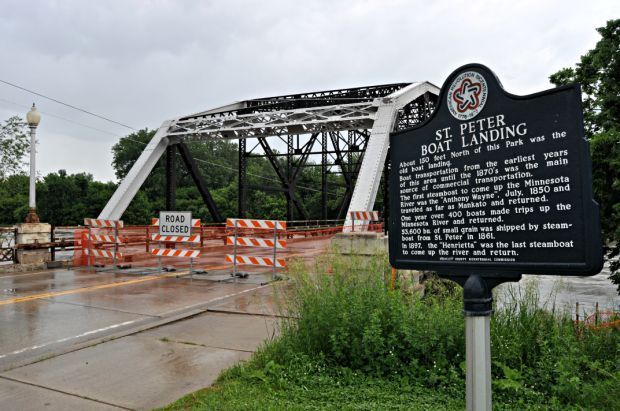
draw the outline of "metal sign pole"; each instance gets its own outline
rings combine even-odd
[[[466,332],[466,408],[469,411],[491,411],[491,366],[490,343],[490,315],[485,316],[466,316],[465,320]]]
[[[190,270],[189,268],[190,277],[194,276],[193,275],[193,259],[194,258],[190,257]]]
[[[492,314],[492,288],[499,284],[509,281],[517,281],[521,278],[520,274],[505,275],[501,277],[483,277],[476,275],[471,275],[467,277],[453,278],[463,286],[464,311],[466,331],[466,411],[491,411],[492,407],[490,329],[490,318]]]
[[[351,221],[352,219],[352,232],[354,232],[355,222],[355,215],[354,213],[350,216],[352,216]]]

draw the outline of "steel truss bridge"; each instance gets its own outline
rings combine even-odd
[[[387,216],[387,187],[389,136],[391,132],[412,127],[428,118],[436,105],[439,88],[428,82],[415,82],[371,86],[288,95],[247,100],[166,121],[160,127],[98,217],[108,219],[119,219],[161,156],[166,152],[166,208],[171,210],[175,209],[176,175],[176,149],[180,155],[196,185],[214,221],[221,222],[223,218],[214,202],[207,185],[186,144],[187,141],[226,139],[238,140],[238,217],[246,217],[248,190],[259,190],[284,193],[287,203],[287,220],[327,219],[331,217],[346,219],[345,228],[350,224],[347,211],[369,211],[373,209],[380,185],[383,186],[383,215]],[[321,167],[321,187],[315,188],[321,192],[321,216],[309,216],[298,193],[298,183],[305,167]],[[279,185],[248,184],[248,162],[257,157],[267,158],[274,169]],[[341,184],[345,190],[337,216],[328,216],[328,178],[330,174],[342,175]],[[286,151],[281,153],[272,146],[276,143],[286,147]],[[311,160],[320,156],[320,163]]]

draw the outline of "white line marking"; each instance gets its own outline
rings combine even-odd
[[[27,351],[31,351],[51,345],[60,343],[80,338],[86,336],[117,328],[120,327],[131,324],[138,320],[133,320],[116,324],[98,329],[85,332],[84,333],[69,337],[66,337],[55,341],[29,347],[14,351],[6,354],[0,355],[0,359],[8,356],[20,354]]]
[[[85,332],[74,336],[62,338],[55,341],[25,348],[4,354],[0,354],[0,359],[4,358],[8,356],[17,355],[27,351],[31,351],[55,344],[61,343],[94,334],[131,324],[139,320],[133,320],[116,324],[106,327]],[[245,290],[239,292],[235,292],[209,300],[199,306],[203,306],[229,298],[253,291],[270,286],[272,284],[265,284]],[[186,306],[180,310],[192,308],[194,306]],[[166,314],[161,314],[164,319]]]

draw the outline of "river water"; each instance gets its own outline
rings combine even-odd
[[[574,319],[576,303],[579,303],[580,317],[583,313],[594,314],[596,302],[599,304],[599,311],[620,311],[620,297],[617,292],[616,287],[609,279],[610,271],[606,265],[600,273],[594,276],[586,277],[555,276],[549,275],[523,275],[522,281],[518,284],[504,284],[498,287],[497,299],[500,306],[509,288],[517,292],[523,292],[526,287],[533,287],[539,291],[539,303],[549,309],[566,309],[570,310]]]

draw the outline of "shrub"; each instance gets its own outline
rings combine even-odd
[[[285,306],[290,319],[284,322],[280,337],[266,346],[256,359],[262,368],[271,362],[269,369],[286,370],[288,366],[308,359],[322,367],[352,370],[373,377],[412,381],[430,387],[455,390],[464,395],[464,362],[465,344],[461,289],[436,278],[426,282],[427,295],[422,296],[398,289],[392,291],[387,288],[384,279],[389,270],[385,256],[370,258],[346,257],[333,253],[320,258],[310,267],[299,262],[291,264],[290,273],[294,284],[286,299]],[[491,333],[494,395],[503,403],[518,407],[526,403],[593,405],[604,408],[619,407],[618,380],[620,373],[618,361],[619,331],[612,329],[594,332],[587,329],[575,328],[568,313],[550,313],[542,307],[535,287],[524,287],[521,293],[508,293],[492,319]]]

